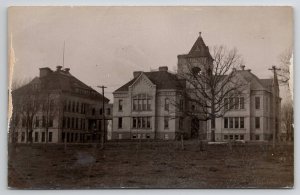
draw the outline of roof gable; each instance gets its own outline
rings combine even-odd
[[[139,76],[143,75],[144,75],[155,85],[158,90],[167,89],[181,89],[182,87],[180,80],[178,79],[176,75],[173,74],[166,71],[156,71],[154,72],[144,72]],[[117,92],[124,92],[128,91],[129,86],[133,85],[133,84],[139,77],[140,76],[134,78],[116,90],[114,91]]]

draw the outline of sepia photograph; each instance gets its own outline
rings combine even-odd
[[[287,6],[12,6],[7,9],[8,92],[9,96],[7,144],[8,151],[7,174],[8,189],[200,189],[294,189],[294,94],[293,87],[294,19],[293,7]]]

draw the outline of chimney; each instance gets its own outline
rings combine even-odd
[[[65,73],[69,73],[70,69],[71,68],[66,68],[64,69]]]
[[[62,68],[62,66],[58,65],[60,66],[56,66],[57,69],[55,70],[60,71]]]
[[[133,74],[134,78],[138,77],[142,72],[143,71],[134,71]]]
[[[161,66],[160,68],[159,66],[159,71],[168,71],[168,67],[166,66]]]
[[[241,65],[240,68],[241,66],[241,70],[245,70],[245,65]]]
[[[49,67],[45,67],[43,68],[39,68],[40,72],[40,77],[44,77],[48,75],[53,72]]]

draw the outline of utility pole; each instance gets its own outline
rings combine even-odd
[[[104,89],[108,87],[101,85],[103,86],[97,86],[98,88],[102,88],[102,99],[103,97],[102,102],[102,118],[103,128],[101,132],[101,149],[104,149],[104,143],[106,139],[105,121],[105,104],[104,99],[105,101],[104,93]]]
[[[274,85],[278,85],[277,73],[275,72],[278,70],[282,70],[276,67],[277,66],[272,66],[272,68],[267,69],[273,71],[273,90],[272,88],[273,102],[272,104],[273,108],[273,121],[274,119],[273,124],[276,126],[274,127],[273,128],[273,139],[272,148],[275,149],[276,139],[276,129],[278,124],[278,120],[280,120],[277,118],[277,114],[279,111],[277,108],[277,91],[274,90],[276,86]]]

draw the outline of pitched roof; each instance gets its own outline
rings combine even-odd
[[[265,87],[267,88],[273,85],[273,79],[260,79],[261,84]]]
[[[95,90],[78,79],[69,72],[62,70],[58,70],[54,71],[49,71],[49,72],[46,76],[38,77],[34,78],[31,82],[24,86],[15,90],[14,92],[21,93],[25,91],[32,84],[39,82],[41,85],[42,90],[60,90],[64,92],[76,92],[76,89],[85,90],[91,92],[95,94],[95,98],[99,98],[101,101],[103,98],[103,96]],[[104,101],[108,102],[109,100],[108,98],[104,97]],[[86,94],[87,97],[90,94]]]
[[[201,33],[199,33],[199,36],[194,44],[188,54],[189,57],[208,57],[212,59],[211,54],[210,54],[208,46],[205,45],[207,44],[205,44],[201,35]]]
[[[156,85],[157,89],[182,89],[183,87],[183,85],[182,80],[178,79],[178,78],[176,75],[166,71],[156,71],[152,72],[143,72],[142,74],[146,75],[151,82],[152,82]],[[114,91],[117,92],[124,92],[128,91],[128,87],[132,85],[139,77],[140,76],[137,76],[124,85]]]
[[[251,89],[264,89],[269,91],[271,89],[268,87],[272,86],[273,79],[260,79],[254,74],[249,70],[238,70],[238,71],[243,77],[247,82],[251,83]]]

